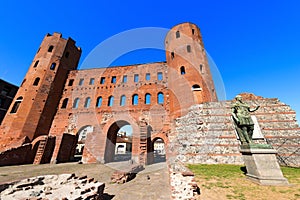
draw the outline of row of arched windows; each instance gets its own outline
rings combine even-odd
[[[50,66],[50,70],[55,70],[56,64],[54,61]],[[36,68],[38,66],[39,62],[39,60],[37,60],[34,65],[33,68]]]
[[[131,105],[138,105],[139,103],[139,98],[138,94],[133,94],[131,100]],[[149,105],[151,104],[152,98],[151,94],[147,93],[146,92],[144,100],[144,104]],[[157,103],[160,104],[164,104],[164,94],[161,92],[160,91],[157,95]],[[103,99],[102,96],[99,96],[96,101],[95,107],[98,108],[102,106]],[[107,106],[112,107],[114,104],[114,100],[115,100],[114,96],[109,96],[108,99]],[[89,97],[88,96],[85,100],[84,104],[84,108],[89,108],[91,104],[91,98]],[[79,106],[80,98],[75,98],[73,102],[72,108],[76,109]],[[126,97],[127,96],[123,95],[120,98],[120,106],[125,106],[126,104]],[[66,108],[68,103],[69,98],[65,98],[62,103],[61,109],[62,108]]]

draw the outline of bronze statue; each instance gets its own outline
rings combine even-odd
[[[232,105],[231,110],[232,108],[232,116],[234,120],[236,129],[242,144],[247,143],[249,144],[252,143],[252,137],[254,129],[254,123],[252,119],[251,120],[250,112],[253,112],[257,110],[260,106],[258,106],[254,109],[250,109],[250,106],[246,103],[242,101],[242,96],[238,95],[235,98],[236,102]]]

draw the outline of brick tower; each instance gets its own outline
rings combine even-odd
[[[47,135],[51,126],[52,121],[56,112],[66,79],[69,71],[76,69],[78,64],[81,53],[81,49],[75,46],[75,41],[70,38],[66,39],[62,38],[62,35],[58,33],[54,33],[53,35],[47,34],[44,38],[40,47],[37,52],[19,89],[5,117],[0,130],[0,152],[9,148],[18,146],[25,142],[29,142],[41,135]]]
[[[168,33],[165,39],[166,58],[169,69],[169,78],[170,100],[171,111],[175,116],[179,116],[185,113],[186,110],[192,105],[206,102],[217,101],[217,97],[214,86],[203,43],[201,34],[199,29],[195,24],[189,23],[183,23],[173,27]]]

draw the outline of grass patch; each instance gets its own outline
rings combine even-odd
[[[264,186],[256,184],[246,179],[245,171],[245,167],[241,165],[234,165],[220,164],[216,165],[200,164],[197,165],[188,165],[188,167],[195,175],[195,179],[199,186],[202,192],[200,196],[202,200],[203,199],[211,199],[221,200],[226,199],[251,200],[256,199],[256,200],[279,199],[292,199],[294,200],[299,199],[300,195],[299,193],[300,189],[300,168],[296,168],[282,167],[282,171],[284,175],[292,185],[286,186]]]

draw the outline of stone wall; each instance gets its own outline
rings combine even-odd
[[[225,101],[223,102],[213,102],[196,105],[191,107],[188,114],[176,120],[169,136],[169,148],[173,153],[176,149],[177,158],[183,162],[188,163],[198,163],[215,164],[219,163],[244,164],[239,149],[239,142],[237,139],[231,117],[231,105],[233,101]],[[296,119],[296,113],[287,105],[274,98],[266,98],[251,96],[246,102],[254,108],[256,104],[261,106],[257,111],[253,113],[256,117],[262,133],[265,137],[265,141],[254,141],[257,142],[266,142],[272,145],[274,149],[278,150],[278,154],[277,158],[281,165],[300,167],[300,146],[299,142],[300,136],[300,129]]]

